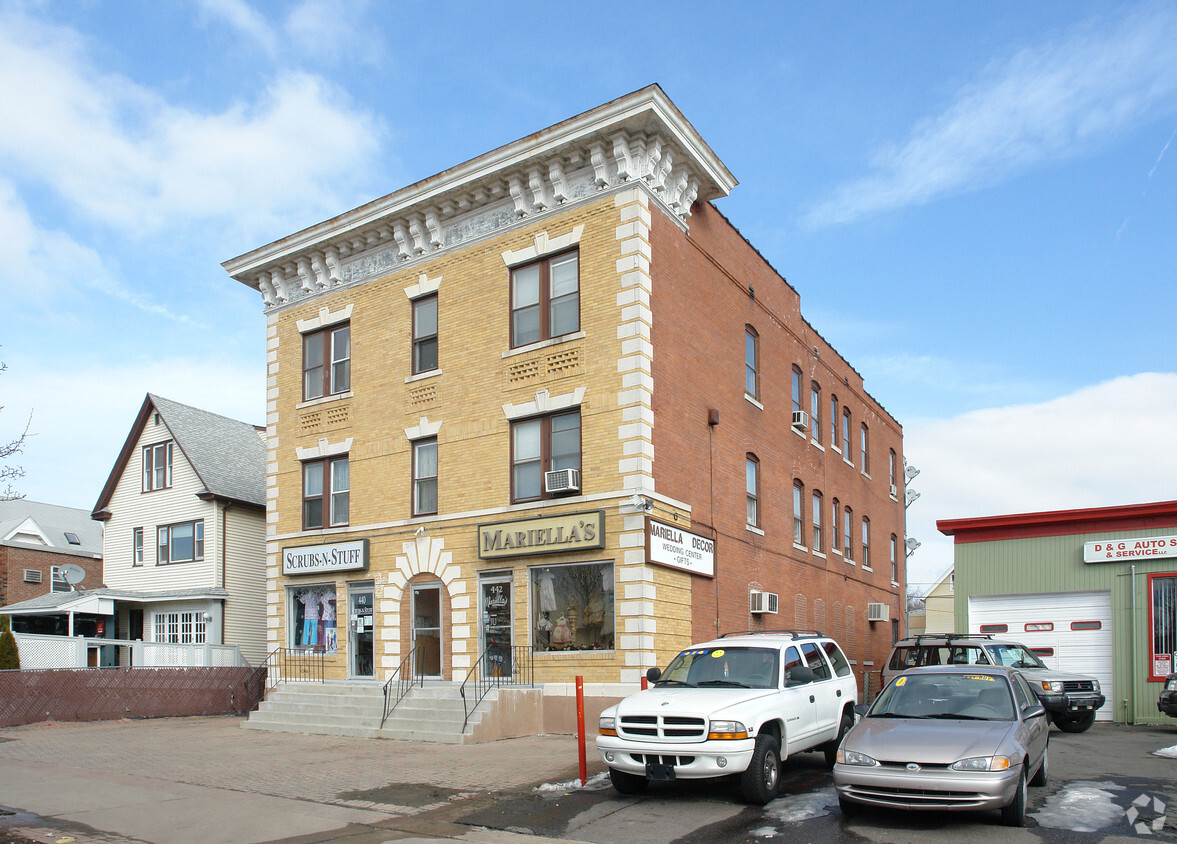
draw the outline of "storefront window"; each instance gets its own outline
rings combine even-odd
[[[532,622],[535,651],[567,651],[610,650],[614,649],[614,583],[613,564],[608,562],[535,567],[531,569],[531,580],[533,617]]]
[[[293,647],[304,648],[333,653],[337,648],[336,625],[336,592],[333,584],[320,584],[310,586],[289,588],[291,623],[290,633]]]
[[[1177,670],[1175,663],[1177,652],[1177,574],[1150,575],[1152,639],[1151,680],[1164,680],[1169,673]]]

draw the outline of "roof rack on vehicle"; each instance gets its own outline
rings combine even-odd
[[[720,634],[719,638],[725,638],[730,636],[751,635],[781,635],[785,634],[790,635],[795,639],[806,638],[822,638],[825,634],[817,630],[761,629],[754,630],[731,631]]]
[[[931,641],[942,641],[947,644],[964,639],[992,639],[994,634],[986,633],[949,633],[947,634],[917,634],[914,638],[914,644],[917,646],[923,643]]]

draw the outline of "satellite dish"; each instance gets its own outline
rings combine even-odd
[[[60,566],[59,570],[62,578],[72,587],[82,582],[86,576],[86,572],[80,565],[70,563]]]

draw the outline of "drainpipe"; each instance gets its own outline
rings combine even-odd
[[[227,514],[230,508],[230,502],[226,501],[222,505],[221,517],[221,587],[227,590]],[[227,599],[222,601],[220,617],[220,644],[225,645],[225,606]]]
[[[1135,724],[1135,703],[1137,660],[1137,607],[1136,584],[1136,565],[1131,564],[1131,591],[1132,595],[1131,606],[1131,683],[1126,703],[1130,700],[1131,704],[1126,715],[1127,724]]]

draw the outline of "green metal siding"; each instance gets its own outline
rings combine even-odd
[[[1087,541],[1142,538],[1177,533],[1177,528],[1163,528],[954,544],[955,585],[955,631],[969,631],[968,602],[969,596],[1039,594],[1065,592],[1107,591],[1111,593],[1114,687],[1104,693],[1113,698],[1115,720],[1130,723],[1172,723],[1172,719],[1158,712],[1156,706],[1162,684],[1148,681],[1150,648],[1148,573],[1177,573],[1177,558],[1084,564],[1082,547]],[[1133,564],[1135,568],[1135,624],[1133,620]]]

